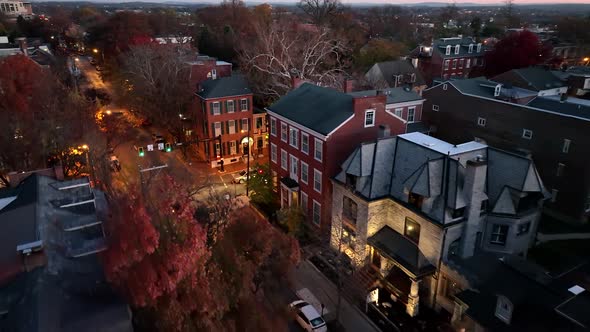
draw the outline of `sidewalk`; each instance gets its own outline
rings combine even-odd
[[[338,300],[338,293],[335,285],[328,280],[307,261],[303,260],[294,272],[294,285],[297,290],[304,288],[309,289],[319,301],[323,303],[330,313],[326,319],[328,320],[336,318],[336,311]],[[342,297],[340,308],[340,322],[347,331],[362,331],[364,332],[379,331],[360,310],[352,306]]]

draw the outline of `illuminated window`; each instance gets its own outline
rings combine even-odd
[[[409,239],[416,244],[420,243],[419,242],[420,232],[420,224],[416,222],[411,219],[406,217],[404,232],[404,235]]]

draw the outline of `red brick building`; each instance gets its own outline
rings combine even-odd
[[[216,58],[205,55],[198,55],[194,61],[189,61],[188,63],[190,66],[190,81],[192,85],[202,82],[208,79],[215,79],[224,77],[228,77],[232,75],[232,64],[224,61],[218,61]]]
[[[214,79],[207,79],[197,85],[195,112],[198,154],[210,163],[212,167],[219,167],[222,163],[226,165],[237,162],[250,153],[254,141],[252,137],[253,131],[251,127],[253,114],[252,99],[252,93],[244,79],[240,76],[230,76]]]
[[[413,63],[417,63],[419,69],[427,83],[431,85],[434,80],[447,80],[452,77],[461,78],[467,77],[474,67],[483,66],[485,47],[482,43],[478,43],[471,37],[465,37],[459,36],[457,37],[436,39],[431,45],[421,45],[412,51],[412,55]]]
[[[331,178],[338,173],[343,162],[359,143],[374,140],[381,136],[404,133],[409,129],[413,129],[413,123],[420,121],[423,99],[415,93],[401,88],[376,91],[366,91],[347,94],[307,83],[289,93],[267,109],[270,125],[270,150],[271,168],[277,180],[281,203],[281,207],[300,205],[312,225],[325,232],[329,232],[331,220]],[[402,96],[402,89],[404,96],[411,93],[416,99],[395,102],[398,95]],[[412,121],[402,120],[413,113]]]

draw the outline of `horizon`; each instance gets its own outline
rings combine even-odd
[[[500,6],[504,5],[504,1],[492,0],[469,0],[465,1],[441,0],[435,0],[431,1],[425,0],[410,0],[402,1],[380,0],[340,0],[345,5],[402,5],[439,4],[444,5],[453,3],[459,6],[463,4],[472,5],[488,5],[492,6],[496,5]],[[38,1],[34,0],[30,3],[63,2],[79,2],[102,3],[109,3],[113,4],[122,3],[170,3],[211,4],[221,4],[223,0],[44,0]],[[590,0],[567,0],[563,1],[547,0],[517,0],[512,3],[517,6],[520,5],[583,5],[585,4],[590,5]],[[293,0],[255,0],[251,1],[243,1],[246,3],[295,4],[299,1]]]

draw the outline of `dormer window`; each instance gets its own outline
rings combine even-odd
[[[477,45],[477,52],[480,53],[481,51],[482,45],[483,44],[479,43]]]
[[[469,44],[468,53],[473,53],[473,47],[474,45],[473,44]]]
[[[444,54],[449,55],[451,54],[451,45],[447,45],[446,48],[446,53]]]
[[[510,324],[512,314],[513,310],[513,306],[510,300],[504,296],[500,295],[498,295],[496,308],[495,312],[495,316],[507,324]]]
[[[456,45],[455,48],[455,53],[456,55],[459,54],[460,50],[460,45]]]
[[[494,92],[494,96],[496,97],[500,96],[501,92],[502,86],[503,85],[499,84],[497,85],[496,86]]]

